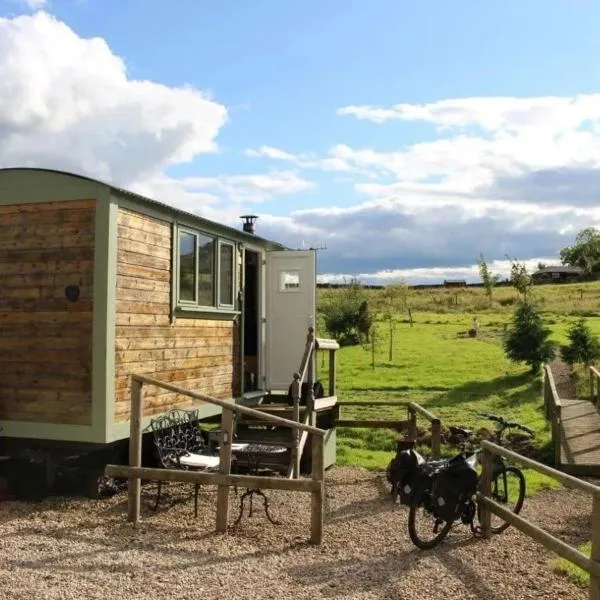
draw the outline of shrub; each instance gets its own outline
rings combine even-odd
[[[537,309],[530,303],[521,303],[517,308],[513,316],[511,327],[508,331],[504,340],[504,347],[508,358],[515,362],[523,362],[531,367],[531,372],[538,372],[541,364],[552,359],[555,354],[554,343],[548,339],[551,331],[544,326],[541,315]]]
[[[372,318],[362,285],[357,280],[353,280],[339,294],[333,297],[322,309],[324,323],[330,335],[342,345],[351,345],[358,344],[363,336],[368,339],[368,333],[372,325]]]
[[[570,328],[568,334],[569,344],[561,346],[561,354],[564,361],[571,365],[578,363],[582,363],[587,366],[593,361],[600,357],[600,342],[590,329],[582,317]]]

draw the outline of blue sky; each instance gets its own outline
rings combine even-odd
[[[0,0],[0,49],[24,65],[19,71],[0,57],[0,71],[39,100],[29,124],[42,117],[55,123],[72,102],[79,112],[84,99],[88,107],[79,122],[65,124],[43,153],[39,150],[42,127],[28,135],[19,116],[24,101],[0,95],[7,135],[0,143],[0,164],[32,163],[41,166],[63,166],[107,179],[232,224],[236,215],[249,209],[260,214],[259,231],[294,245],[327,244],[319,265],[329,277],[357,274],[372,281],[402,278],[425,280],[459,272],[468,275],[481,250],[502,271],[505,254],[533,260],[553,258],[581,226],[597,223],[594,180],[600,113],[598,64],[600,3],[588,1],[425,1],[418,3],[387,0],[219,1],[181,0],[171,3],[148,0]],[[567,169],[569,186],[558,200],[553,177],[545,188],[537,173]],[[146,80],[172,91],[170,98],[140,97],[136,84]],[[48,77],[68,91],[63,107],[48,98]],[[118,102],[157,121],[124,122]],[[191,86],[210,100],[205,107],[180,95],[181,86]],[[574,202],[578,182],[571,170],[584,168],[587,197]],[[94,100],[103,81],[119,90],[114,101]],[[115,145],[127,149],[117,162],[106,149]],[[39,63],[34,66],[23,48],[36,48]],[[70,44],[70,68],[61,52],[62,43]],[[65,158],[62,144],[83,149]],[[100,38],[106,47],[98,48],[91,38]],[[123,73],[111,60],[123,60]],[[196,129],[193,139],[181,130]]]

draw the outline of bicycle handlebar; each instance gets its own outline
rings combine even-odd
[[[533,436],[535,433],[532,429],[513,421],[508,421],[503,417],[499,416],[489,413],[482,412],[478,412],[477,414],[490,420],[497,422],[505,428],[519,429]]]

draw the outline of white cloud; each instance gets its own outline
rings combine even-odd
[[[22,1],[29,9],[34,10],[38,10],[43,8],[48,4],[48,0],[22,0]]]
[[[196,154],[217,151],[216,136],[227,121],[227,108],[200,91],[188,86],[175,88],[152,82],[129,78],[124,60],[114,54],[102,38],[83,39],[65,24],[42,11],[32,15],[0,20],[0,166],[31,165],[62,168],[77,171],[125,185],[156,175],[168,165],[191,160]]]
[[[371,273],[337,274],[320,274],[317,281],[324,283],[342,283],[353,277],[358,278],[363,284],[384,285],[395,283],[420,284],[420,283],[441,284],[444,280],[453,279],[464,280],[468,283],[475,283],[481,281],[477,263],[464,267],[442,267],[386,270]],[[488,263],[488,267],[492,273],[499,275],[501,279],[507,279],[510,274],[511,263],[507,260],[496,260]],[[529,273],[535,272],[539,263],[550,264],[557,264],[556,257],[546,257],[542,258],[534,258],[520,262],[525,265]]]

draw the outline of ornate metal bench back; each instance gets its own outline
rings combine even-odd
[[[179,463],[179,457],[190,453],[202,453],[206,446],[202,431],[196,423],[197,417],[197,411],[187,411],[180,409],[175,409],[150,421],[150,428],[153,433],[154,443],[162,468],[182,467]]]

